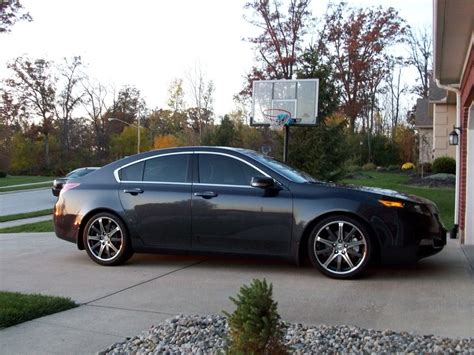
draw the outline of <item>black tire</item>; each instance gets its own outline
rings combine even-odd
[[[332,278],[341,279],[350,279],[361,275],[366,269],[372,256],[373,246],[370,235],[366,227],[356,219],[343,215],[335,215],[322,220],[314,227],[312,232],[308,241],[308,253],[313,266],[326,275]]]
[[[122,264],[132,256],[133,252],[127,230],[120,218],[113,214],[104,212],[97,214],[90,218],[85,227],[83,233],[83,241],[86,252],[93,261],[101,265],[108,266],[113,266]]]

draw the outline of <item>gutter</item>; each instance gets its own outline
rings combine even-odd
[[[454,222],[454,226],[450,232],[450,238],[454,239],[458,237],[457,236],[459,225],[459,206],[460,184],[460,143],[456,147],[456,178],[455,199]],[[456,94],[456,127],[461,127],[461,103],[460,84],[453,84],[445,85],[441,84],[439,79],[435,79],[436,85],[440,88],[452,92]],[[464,134],[460,130],[460,135]]]

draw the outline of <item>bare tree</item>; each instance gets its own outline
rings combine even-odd
[[[63,88],[59,94],[56,109],[56,115],[60,121],[61,131],[61,138],[62,152],[64,153],[70,151],[70,129],[73,110],[79,105],[84,94],[79,85],[82,79],[83,74],[80,73],[80,68],[82,65],[81,57],[75,56],[69,62],[65,57],[64,64],[58,67],[60,79],[63,86]]]
[[[103,158],[106,153],[108,144],[107,125],[107,119],[106,114],[108,107],[108,96],[109,96],[107,88],[99,82],[95,82],[89,78],[85,77],[81,81],[84,94],[82,101],[81,100],[82,105],[86,112],[94,130],[96,142],[96,147],[99,157]]]
[[[409,56],[408,63],[416,68],[418,75],[417,84],[412,91],[423,98],[427,98],[429,93],[429,77],[432,66],[432,36],[431,31],[426,27],[417,31],[410,29],[408,32],[408,40]]]
[[[212,108],[213,101],[214,85],[212,80],[207,80],[200,65],[196,64],[194,68],[187,74],[188,83],[191,93],[193,107],[191,107],[187,110],[192,128],[198,133],[199,139],[199,144],[201,141],[204,127],[212,122],[213,106]]]

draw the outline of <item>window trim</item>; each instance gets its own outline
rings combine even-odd
[[[153,184],[157,184],[180,185],[191,185],[193,182],[175,182],[153,181],[121,180],[119,175],[119,171],[129,166],[143,162],[152,159],[166,156],[177,155],[184,155],[186,154],[192,156],[188,158],[191,158],[194,153],[195,152],[191,152],[185,151],[187,152],[179,152],[165,153],[152,156],[144,158],[131,162],[120,167],[114,170],[113,174],[115,179],[119,183],[134,183]],[[188,160],[188,164],[192,160]],[[144,167],[145,169],[145,164]]]
[[[186,154],[191,155],[191,162],[194,158],[193,155],[198,154],[204,154],[219,155],[224,156],[235,159],[244,163],[248,165],[256,170],[265,176],[271,178],[283,187],[284,185],[274,177],[270,175],[258,167],[242,158],[227,153],[212,151],[187,151],[183,152],[178,152],[164,153],[144,158],[125,164],[114,170],[113,174],[115,179],[119,183],[132,183],[155,184],[182,185],[212,186],[229,187],[235,187],[256,188],[249,185],[240,185],[218,184],[211,184],[196,182],[193,180],[199,180],[199,176],[193,178],[192,182],[175,182],[141,181],[125,180],[121,180],[119,176],[119,171],[124,168],[147,160],[165,156],[174,155],[182,155]],[[193,169],[193,165],[191,168]]]

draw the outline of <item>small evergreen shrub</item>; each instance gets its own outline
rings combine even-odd
[[[5,171],[1,171],[0,169],[0,178],[6,178],[7,174]]]
[[[426,163],[420,164],[418,166],[418,171],[421,172],[423,168],[423,171],[425,173],[431,173],[432,171],[432,164],[428,162],[424,162]]]
[[[456,160],[450,157],[444,156],[445,157],[440,157],[434,160],[432,166],[432,172],[435,174],[443,173],[450,174],[455,174],[456,172]]]
[[[363,165],[362,168],[363,171],[372,171],[376,169],[376,165],[372,163],[367,163]]]
[[[389,165],[387,168],[388,171],[400,171],[400,166],[398,165]]]
[[[356,172],[361,171],[361,167],[359,165],[351,164],[346,167],[346,171],[349,173],[353,173]]]
[[[230,297],[230,300],[236,305],[236,309],[232,315],[224,311],[225,316],[228,318],[229,328],[229,345],[227,350],[227,354],[244,354],[265,355],[275,354],[277,355],[289,353],[282,340],[284,335],[284,326],[277,311],[277,303],[273,300],[272,295],[273,289],[271,284],[267,284],[266,280],[254,279],[250,286],[244,285],[240,288],[240,291],[236,298]]]

